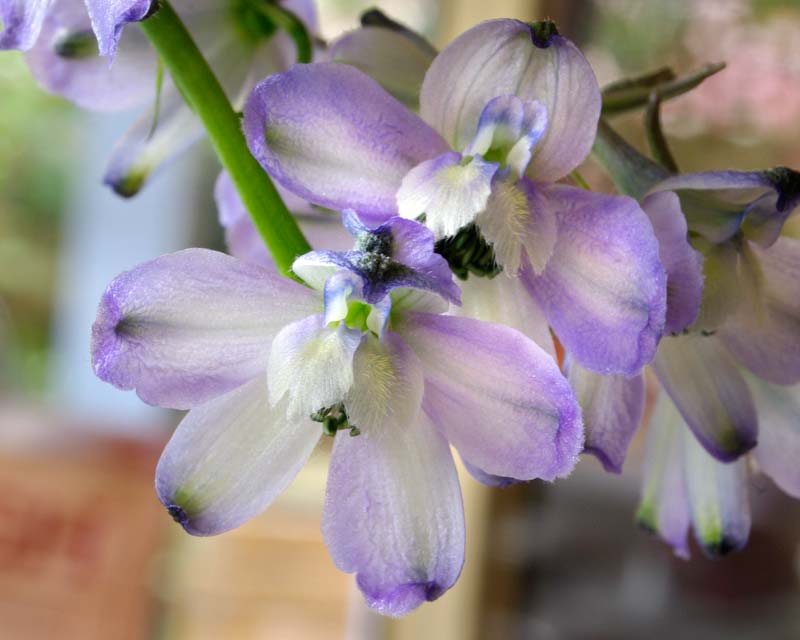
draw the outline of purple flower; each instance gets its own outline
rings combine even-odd
[[[425,75],[420,97],[420,119],[369,78],[352,67],[329,63],[299,66],[268,78],[255,88],[245,107],[244,127],[252,153],[278,182],[304,199],[321,206],[375,216],[416,218],[424,213],[426,223],[439,238],[477,231],[491,243],[495,258],[510,279],[522,275],[527,293],[574,357],[590,369],[632,375],[651,359],[664,326],[665,279],[650,223],[635,201],[552,184],[581,163],[592,145],[600,109],[600,91],[588,63],[570,41],[541,27],[511,20],[485,22],[462,35],[436,57]]]
[[[83,16],[84,31],[90,29],[95,33],[99,54],[113,58],[124,27],[127,23],[139,21],[146,17],[154,4],[153,0],[70,0],[0,0],[0,16],[5,28],[0,34],[0,49],[12,49],[29,50],[49,34],[46,25],[47,21],[52,14]],[[85,33],[73,32],[60,35],[64,38]],[[47,46],[58,46],[55,41]],[[66,39],[61,39],[62,46]]]
[[[350,214],[346,223],[356,234],[356,249],[344,254],[312,253],[297,259],[293,269],[314,288],[306,288],[263,267],[211,251],[195,249],[163,256],[117,277],[105,292],[93,330],[92,358],[97,376],[122,389],[134,389],[146,403],[190,410],[168,444],[157,467],[156,490],[169,513],[191,534],[210,535],[232,529],[265,509],[296,475],[324,432],[335,436],[323,516],[323,533],[334,562],[341,570],[353,573],[370,606],[387,615],[401,615],[441,595],[455,583],[464,560],[464,521],[458,480],[448,444],[453,445],[478,477],[491,484],[499,477],[510,480],[553,479],[570,473],[583,443],[580,410],[556,363],[532,341],[513,329],[476,320],[442,315],[455,292],[444,259],[433,253],[433,234],[419,223],[395,218],[371,232]]]
[[[138,192],[155,169],[203,137],[204,130],[169,78],[165,78],[160,100],[156,102],[157,57],[144,34],[137,29],[116,30],[113,48],[116,53],[113,65],[98,56],[92,26],[97,31],[100,51],[105,53],[104,40],[97,29],[98,20],[106,25],[112,15],[126,16],[129,22],[134,11],[122,12],[122,5],[142,6],[143,11],[135,19],[144,18],[151,2],[105,2],[103,6],[120,5],[119,11],[87,12],[79,0],[51,0],[41,11],[38,34],[25,58],[35,78],[46,89],[59,94],[87,110],[110,111],[141,108],[145,111],[114,148],[104,181],[121,195],[131,196]],[[212,0],[174,0],[172,4],[206,56],[227,94],[238,108],[256,81],[271,73],[287,68],[295,59],[295,45],[287,34],[278,30],[258,12],[256,0],[231,4]],[[302,19],[310,30],[316,30],[316,17],[313,0],[285,0],[284,5]]]

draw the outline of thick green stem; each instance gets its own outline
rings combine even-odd
[[[286,207],[268,176],[249,151],[241,127],[240,121],[219,82],[180,19],[166,0],[161,0],[159,8],[151,17],[140,23],[142,29],[156,50],[186,102],[203,123],[209,138],[224,168],[228,171],[245,207],[266,244],[280,272],[291,277],[291,265],[296,257],[309,251],[310,247],[292,215]]]

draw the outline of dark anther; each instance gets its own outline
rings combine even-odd
[[[542,49],[547,48],[552,44],[551,40],[553,36],[558,35],[558,31],[554,22],[550,21],[541,21],[529,23],[530,32],[532,41],[535,46]]]
[[[471,273],[479,277],[493,277],[501,271],[501,267],[497,265],[492,247],[482,235],[476,225],[471,224],[461,229],[456,235],[438,241],[435,246],[435,251],[445,258],[454,274],[462,280],[466,280]]]
[[[767,177],[773,184],[778,194],[777,209],[782,212],[792,209],[800,199],[800,173],[789,168],[785,167],[776,167],[765,172]]]
[[[181,506],[175,504],[171,504],[167,506],[167,510],[170,515],[175,522],[184,526],[185,526],[188,521],[188,517],[184,510]]]
[[[324,434],[332,437],[340,430],[349,429],[351,436],[356,436],[360,434],[360,430],[354,425],[350,425],[348,416],[343,403],[338,403],[333,406],[321,409],[310,416],[311,420],[322,424],[322,429]]]

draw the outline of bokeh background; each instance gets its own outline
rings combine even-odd
[[[152,487],[154,462],[180,415],[156,410],[93,379],[88,354],[89,330],[102,289],[117,272],[164,252],[190,246],[223,247],[211,196],[217,164],[203,142],[157,177],[142,195],[128,202],[117,199],[99,183],[113,143],[136,114],[89,115],[36,88],[20,54],[0,54],[0,639],[323,639],[668,638],[800,638],[800,509],[759,475],[752,480],[753,532],[747,550],[723,561],[706,560],[696,547],[690,563],[674,558],[668,548],[635,528],[632,520],[638,498],[641,438],[635,441],[621,477],[606,475],[594,459],[583,460],[570,480],[490,491],[463,477],[469,531],[467,562],[459,584],[440,600],[397,622],[367,612],[348,577],[335,571],[322,542],[318,526],[328,457],[323,446],[290,489],[266,514],[238,530],[215,539],[195,539],[183,534],[160,509]],[[476,22],[491,17],[550,18],[587,53],[602,83],[667,65],[682,73],[708,62],[726,61],[729,67],[691,93],[664,106],[664,126],[681,169],[756,168],[782,164],[800,168],[800,3],[796,0],[674,0],[670,2],[615,0],[378,1],[319,0],[324,38],[355,27],[359,13],[372,5],[425,34],[439,47]],[[616,119],[619,129],[642,147],[641,113]],[[601,171],[589,160],[582,173],[596,189],[610,188]]]

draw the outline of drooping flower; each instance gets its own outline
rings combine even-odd
[[[580,409],[554,361],[532,341],[513,329],[469,319],[440,315],[459,294],[445,261],[433,251],[434,235],[419,223],[394,217],[371,231],[353,214],[346,214],[347,225],[356,236],[355,247],[347,253],[313,252],[297,259],[293,268],[312,288],[279,277],[271,270],[212,251],[194,249],[163,256],[117,277],[105,292],[93,331],[92,358],[97,376],[122,389],[134,389],[146,403],[190,410],[168,444],[157,467],[157,494],[172,515],[190,534],[209,535],[232,529],[265,509],[300,470],[324,432],[335,436],[323,516],[323,535],[337,567],[355,574],[369,605],[385,614],[400,615],[443,594],[458,578],[464,557],[464,524],[458,480],[448,444],[452,444],[478,475],[552,480],[570,472],[582,445]]]
[[[142,114],[113,149],[104,181],[121,195],[131,196],[138,192],[155,169],[202,138],[204,130],[199,120],[185,103],[170,78],[164,78],[160,98],[156,99],[158,67],[156,55],[145,36],[137,29],[120,30],[124,22],[118,22],[112,51],[116,53],[113,63],[97,55],[98,48],[91,28],[97,25],[96,16],[102,16],[105,25],[111,15],[124,16],[126,21],[144,18],[150,9],[150,1],[120,3],[117,12],[88,13],[80,0],[54,0],[42,4],[37,35],[25,57],[34,77],[47,90],[60,94],[86,110],[113,111],[142,108]],[[172,4],[205,55],[230,99],[238,108],[256,81],[271,73],[287,68],[296,58],[295,44],[259,8],[260,0],[237,0],[233,2],[219,2],[215,0],[174,0]],[[316,15],[313,0],[287,0],[282,4],[301,19],[310,31],[316,30]],[[141,8],[140,13],[122,12],[122,4]],[[100,31],[96,29],[101,52],[107,53]]]
[[[462,35],[436,57],[425,76],[420,97],[420,119],[355,68],[331,63],[296,66],[257,85],[245,107],[244,127],[252,153],[278,182],[307,201],[337,210],[351,209],[375,216],[425,217],[425,223],[456,252],[489,240],[494,259],[511,278],[495,279],[498,285],[525,292],[573,356],[588,368],[605,373],[634,374],[652,358],[665,321],[665,278],[650,222],[633,199],[593,193],[554,183],[581,163],[591,147],[600,111],[600,90],[587,62],[573,44],[556,33],[551,23],[526,24],[510,19],[485,22]],[[480,270],[470,260],[487,252],[480,250],[454,258],[466,261],[465,270]],[[532,333],[546,334],[546,324]],[[488,272],[496,272],[490,255]],[[513,280],[519,274],[522,288]]]

